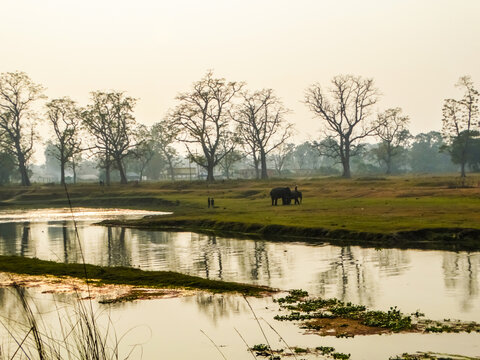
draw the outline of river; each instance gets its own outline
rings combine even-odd
[[[396,304],[405,314],[421,310],[429,318],[442,320],[446,318],[480,322],[480,252],[462,252],[363,248],[356,246],[335,246],[324,243],[272,241],[222,237],[185,232],[148,231],[136,229],[101,227],[93,223],[105,218],[144,216],[151,213],[145,212],[78,209],[73,214],[62,210],[47,210],[7,212],[0,213],[0,254],[24,256],[69,263],[81,262],[81,249],[87,263],[108,266],[128,266],[148,270],[169,270],[208,278],[265,285],[284,290],[303,288],[313,296],[334,297],[384,311]],[[222,357],[210,340],[200,330],[204,331],[219,347],[228,359],[245,359],[251,357],[235,328],[242,334],[250,345],[266,342],[244,298],[233,295],[213,295],[200,293],[192,296],[170,299],[141,301],[111,305],[94,305],[113,319],[117,333],[128,333],[122,346],[141,344],[135,351],[143,351],[143,359],[156,359],[160,355],[166,359],[221,359]],[[275,322],[272,317],[278,313],[278,306],[268,297],[260,299],[250,299],[256,315],[268,321],[290,345],[313,347],[323,345],[333,346],[339,351],[352,354],[352,359],[385,359],[404,352],[427,351],[458,353],[471,356],[480,355],[480,334],[405,334],[362,336],[347,340],[306,334],[292,323]],[[3,314],[13,313],[18,305],[11,289],[1,289],[0,306]],[[29,292],[41,304],[43,313],[49,313],[49,307],[58,300],[55,295],[37,293],[34,289]],[[270,331],[268,336],[278,348],[278,336]],[[73,218],[76,222],[79,242],[76,235]]]

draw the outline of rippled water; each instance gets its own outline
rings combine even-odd
[[[215,279],[238,281],[266,285],[282,289],[300,288],[307,289],[311,294],[351,301],[377,309],[386,309],[395,304],[404,312],[420,310],[433,319],[453,318],[480,321],[480,252],[461,252],[362,248],[354,246],[341,247],[320,243],[280,242],[209,236],[186,232],[168,232],[94,226],[94,215],[83,219],[77,217],[78,232],[87,263],[112,266],[119,265],[137,267],[147,270],[170,270]],[[225,344],[229,359],[241,359],[251,357],[232,327],[243,328],[253,343],[263,342],[257,326],[243,299],[235,296],[198,295],[188,298],[140,302],[111,307],[111,314],[117,317],[120,330],[138,326],[149,329],[152,341],[143,346],[148,359],[153,358],[157,344],[162,343],[162,353],[167,359],[200,359],[221,358],[212,345],[198,330],[203,329],[220,344]],[[358,337],[351,339],[320,338],[314,335],[302,335],[300,330],[291,324],[274,322],[275,328],[296,345],[305,346],[331,345],[356,355],[355,359],[386,359],[390,356],[406,351],[427,350],[458,352],[470,355],[480,355],[480,338],[479,334],[401,335]],[[80,261],[79,247],[72,224],[68,217],[40,217],[34,222],[27,221],[28,217],[24,216],[21,221],[0,223],[0,253],[34,257],[71,263]],[[277,308],[269,298],[252,300],[256,312],[272,322]],[[187,348],[180,345],[185,342],[193,346]]]

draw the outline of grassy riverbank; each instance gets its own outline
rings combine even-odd
[[[480,176],[470,176],[467,180],[467,187],[461,187],[459,176],[409,176],[401,177],[342,179],[338,178],[257,181],[249,180],[217,182],[210,185],[204,182],[182,182],[148,183],[137,185],[102,187],[95,185],[71,185],[69,190],[73,206],[112,207],[143,208],[141,209],[172,211],[172,215],[147,218],[135,221],[113,222],[108,224],[160,229],[164,228],[224,231],[271,237],[288,236],[325,239],[337,242],[379,246],[462,249],[471,250],[480,248]],[[38,186],[30,188],[8,187],[0,188],[0,206],[5,209],[24,207],[58,207],[67,205],[63,188],[59,186]],[[299,206],[270,206],[269,189],[278,186],[294,186],[296,182],[303,193],[303,204]],[[215,208],[207,208],[207,197],[215,197]]]
[[[0,256],[0,271],[2,272],[31,275],[50,275],[58,277],[69,277],[85,279],[85,269],[88,279],[95,279],[95,284],[99,285],[103,284],[128,285],[139,287],[166,288],[176,288],[202,290],[218,293],[223,292],[235,292],[250,295],[258,295],[262,293],[275,291],[266,287],[238,283],[213,280],[167,271],[143,271],[138,269],[125,267],[105,267],[86,264],[85,267],[81,264],[68,264],[16,256]]]

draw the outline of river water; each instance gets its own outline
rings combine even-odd
[[[297,288],[308,290],[313,296],[334,297],[383,310],[395,305],[407,314],[419,310],[432,319],[455,319],[480,321],[480,252],[462,252],[363,248],[355,246],[336,246],[323,243],[287,242],[218,237],[186,232],[149,231],[121,228],[110,228],[94,225],[96,221],[106,218],[144,216],[149,212],[81,210],[74,212],[80,243],[77,239],[72,216],[68,211],[56,210],[0,213],[0,254],[25,256],[70,263],[81,262],[81,249],[87,263],[109,266],[128,266],[149,270],[169,270],[208,278],[265,285],[285,290]],[[143,359],[194,359],[223,359],[212,343],[200,330],[204,331],[219,347],[228,359],[252,358],[235,329],[241,333],[249,345],[266,342],[248,306],[242,297],[230,295],[213,295],[201,293],[191,296],[172,299],[140,301],[107,306],[94,304],[114,320],[116,332],[127,333],[123,346],[143,344],[134,351],[143,351]],[[333,346],[339,351],[352,354],[352,359],[385,359],[404,352],[429,351],[456,353],[472,356],[480,356],[480,334],[402,334],[370,336],[358,336],[352,339],[341,339],[308,335],[291,323],[276,322],[272,317],[278,313],[278,308],[271,298],[249,299],[256,314],[272,325],[290,345],[313,347],[323,345]],[[11,289],[2,289],[0,295],[2,314],[11,314],[18,305]],[[33,289],[30,294],[43,306],[42,313],[49,313],[49,306],[57,301],[53,295],[36,293]],[[272,332],[266,334],[278,348],[278,336]],[[269,332],[268,324],[262,325]]]

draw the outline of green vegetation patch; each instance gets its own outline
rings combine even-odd
[[[273,292],[274,290],[270,288],[252,285],[238,283],[204,279],[200,277],[193,276],[167,271],[145,271],[138,269],[123,267],[105,267],[87,264],[68,264],[29,258],[14,256],[0,256],[0,271],[13,273],[33,275],[51,275],[60,277],[67,276],[83,279],[87,276],[90,279],[94,279],[105,284],[127,285],[160,288],[180,288],[204,290],[214,292],[236,292],[248,295],[259,295],[263,293]]]
[[[311,354],[316,356],[321,355],[326,359],[335,359],[346,360],[350,359],[350,354],[335,352],[335,347],[323,346],[319,346],[315,348],[305,348],[296,346],[282,349],[271,349],[268,345],[262,344],[257,344],[252,347],[248,349],[252,352],[255,352],[255,357],[265,357],[271,360],[279,360],[287,357],[289,358],[293,356],[297,358],[295,355],[304,355]]]
[[[274,316],[275,320],[282,321],[299,321],[301,327],[322,335],[334,335],[338,337],[350,337],[356,335],[365,335],[389,332],[480,332],[480,324],[473,322],[466,322],[447,319],[440,321],[434,321],[424,318],[422,313],[417,312],[410,315],[403,314],[397,307],[392,307],[387,311],[372,311],[361,305],[357,305],[334,298],[326,299],[309,297],[307,292],[303,290],[291,290],[288,295],[275,300],[283,310],[289,310],[287,314]]]

